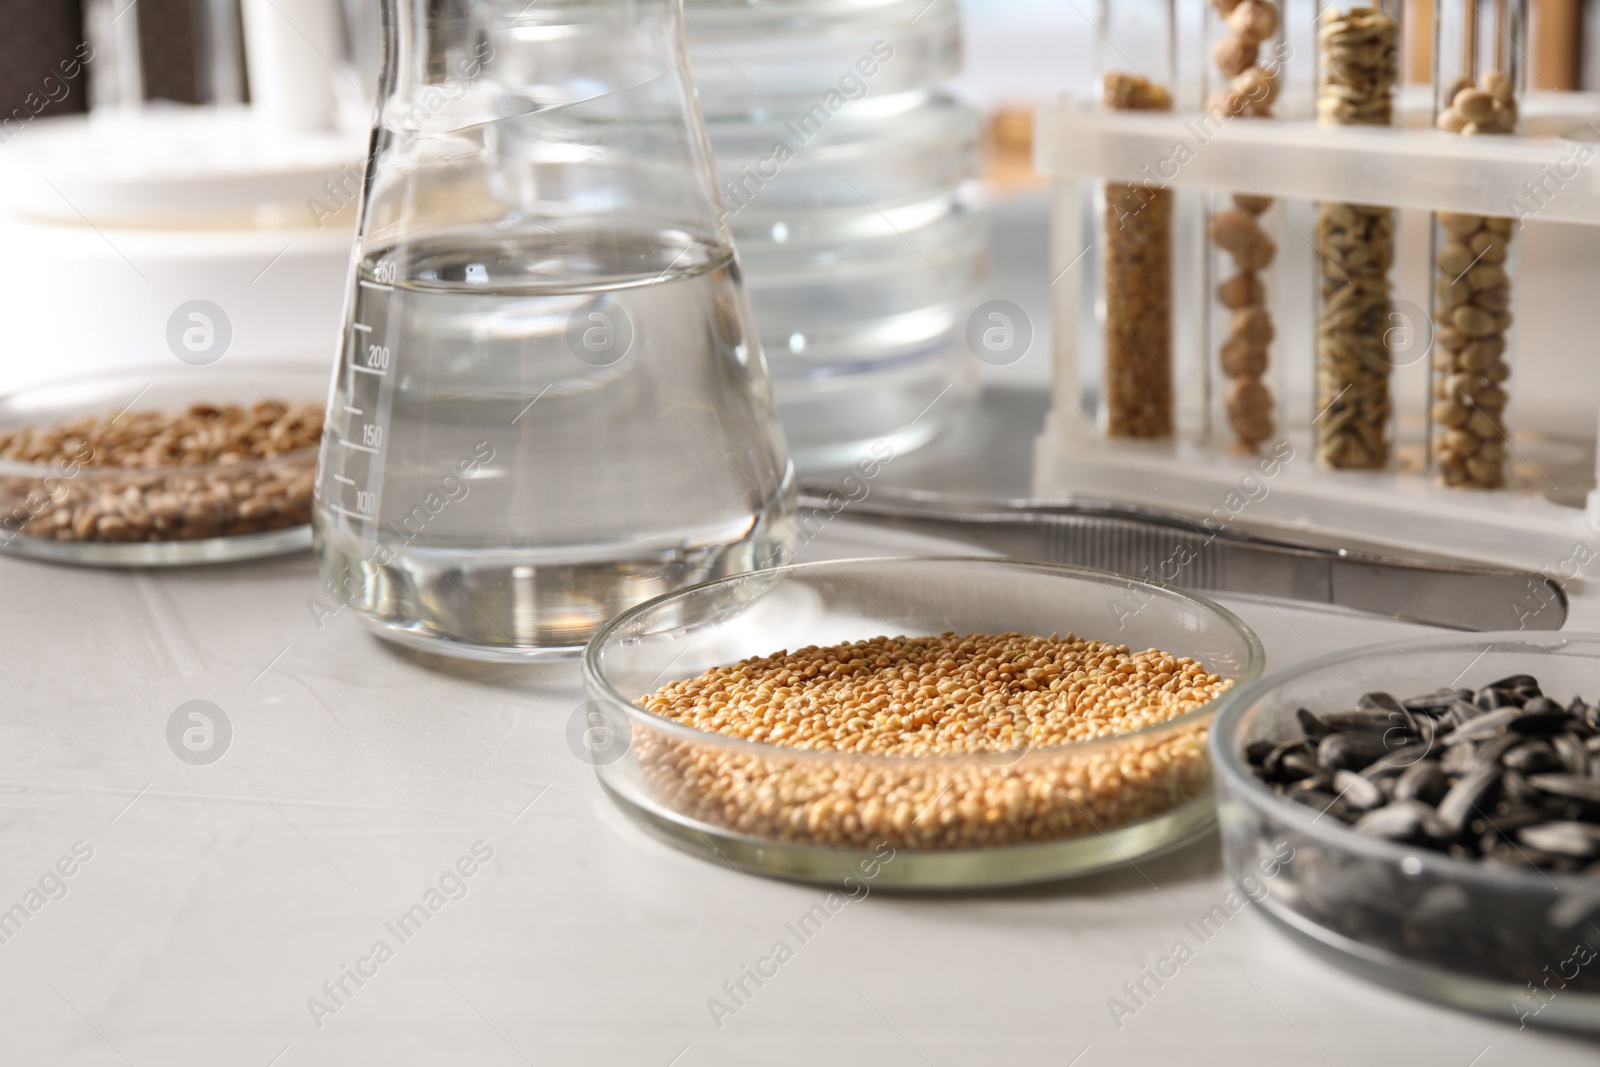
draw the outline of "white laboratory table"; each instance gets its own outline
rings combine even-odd
[[[614,810],[566,739],[569,719],[583,698],[576,666],[496,667],[417,658],[372,638],[348,610],[318,625],[313,563],[305,556],[245,565],[141,572],[91,571],[0,558],[0,804],[0,909],[39,904],[0,944],[0,1064],[33,1067],[581,1064],[638,1067],[817,1064],[929,1067],[1280,1064],[1503,1067],[1595,1064],[1596,1044],[1454,1012],[1369,985],[1307,954],[1246,907],[1134,1015],[1115,1022],[1108,1003],[1228,892],[1214,834],[1134,868],[1019,891],[923,896],[874,893],[847,903],[803,943],[789,929],[827,893],[710,864],[656,842]],[[1228,601],[1263,636],[1272,666],[1421,628],[1286,604]],[[179,760],[167,739],[168,718],[189,700],[212,701],[232,726],[224,756],[205,766]],[[924,550],[925,545],[838,520],[807,548],[811,558]],[[794,950],[775,975],[734,1002],[724,989],[782,939]],[[395,926],[419,902],[428,918]],[[738,1010],[712,1013],[711,997]]]

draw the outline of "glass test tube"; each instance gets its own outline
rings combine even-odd
[[[1271,308],[1276,291],[1276,228],[1272,199],[1251,188],[1207,194],[1206,212],[1207,252],[1207,360],[1229,383],[1224,391],[1214,390],[1209,421],[1219,435],[1227,433],[1237,451],[1253,452],[1275,433],[1273,394],[1266,381],[1276,329]],[[1283,29],[1280,5],[1272,0],[1210,0],[1204,37],[1205,122],[1209,129],[1234,120],[1271,118],[1282,81]]]
[[[1510,371],[1508,334],[1511,324],[1513,218],[1441,212],[1434,214],[1432,264],[1435,333],[1431,372],[1433,400],[1429,420],[1429,459],[1435,481],[1452,488],[1499,489],[1507,486],[1510,444],[1506,416]],[[1527,14],[1524,0],[1443,0],[1435,8],[1434,123],[1437,129],[1465,136],[1514,134],[1524,74]]]
[[[1173,315],[1173,191],[1164,185],[1110,180],[1103,185],[1096,215],[1100,289],[1095,304],[1104,336],[1104,430],[1111,436],[1146,438],[1168,437],[1173,431],[1172,319]],[[1171,111],[1175,66],[1173,0],[1101,0],[1099,7],[1099,50],[1096,85],[1099,107],[1112,110]]]
[[[1330,468],[1381,469],[1389,463],[1392,414],[1390,383],[1391,270],[1395,259],[1395,218],[1392,209],[1361,204],[1320,203],[1314,241],[1319,255],[1316,325],[1316,412],[1313,420],[1318,464]],[[1402,0],[1384,0],[1373,7],[1329,5],[1318,15],[1317,121],[1327,125],[1391,125],[1399,66]]]

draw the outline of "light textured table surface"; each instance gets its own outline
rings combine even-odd
[[[45,884],[38,910],[0,946],[0,1065],[309,1065],[314,1064],[613,1064],[652,1067],[734,1064],[1015,1065],[1389,1064],[1494,1067],[1596,1063],[1596,1045],[1447,1011],[1362,982],[1306,954],[1246,907],[1135,1015],[1115,1024],[1107,1003],[1227,893],[1214,834],[1134,868],[1027,891],[922,897],[875,893],[846,905],[802,945],[786,929],[825,893],[708,864],[649,838],[612,807],[565,739],[569,717],[583,698],[575,667],[510,668],[419,660],[372,638],[348,610],[317,626],[312,562],[304,557],[219,568],[121,574],[0,559],[4,696],[0,701],[0,910]],[[1229,601],[1264,638],[1271,665],[1415,632],[1417,627],[1284,605]],[[226,755],[207,767],[180,762],[167,742],[167,720],[181,703],[213,701],[233,727]],[[734,1015],[714,1020],[707,1002],[783,938],[795,953]],[[926,548],[839,521],[808,547],[811,558]],[[403,942],[388,927],[473,851],[493,857],[455,880],[429,920]],[[333,1001],[323,990],[383,940],[393,954]]]

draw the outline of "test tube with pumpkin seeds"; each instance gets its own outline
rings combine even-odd
[[[1173,191],[1164,185],[1136,182],[1105,181],[1096,204],[1099,291],[1094,303],[1101,328],[1104,358],[1103,429],[1113,437],[1158,438],[1171,435],[1174,427],[1172,336],[1173,300]],[[1100,108],[1121,111],[1171,111],[1175,69],[1173,0],[1099,0],[1096,92]]]
[[[1447,487],[1499,490],[1507,485],[1510,447],[1506,416],[1510,370],[1507,342],[1511,321],[1513,217],[1436,212],[1433,229],[1434,339],[1429,429],[1430,463],[1435,480]],[[1464,136],[1514,134],[1522,82],[1527,13],[1523,0],[1443,0],[1435,7],[1434,88],[1434,125],[1440,130]]]
[[[1389,463],[1391,415],[1389,340],[1392,334],[1391,271],[1395,256],[1395,218],[1392,209],[1371,205],[1320,202],[1314,239],[1317,252],[1316,378],[1314,428],[1318,464],[1326,467],[1348,469],[1381,469]],[[1319,124],[1392,126],[1400,50],[1402,0],[1385,0],[1374,7],[1326,5],[1317,17],[1316,113]]]
[[[1209,419],[1213,434],[1231,439],[1235,450],[1252,453],[1275,433],[1273,395],[1266,381],[1276,329],[1270,305],[1277,290],[1275,224],[1272,199],[1252,188],[1207,193],[1207,301],[1205,308],[1208,365],[1216,368],[1227,384],[1213,383]],[[1231,121],[1256,121],[1273,117],[1285,55],[1281,9],[1274,0],[1211,0],[1206,15],[1204,70],[1206,126],[1213,129]]]

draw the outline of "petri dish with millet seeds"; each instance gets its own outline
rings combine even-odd
[[[1091,569],[993,558],[915,557],[799,564],[710,582],[650,601],[620,615],[597,634],[585,653],[585,751],[610,797],[650,832],[682,849],[738,868],[802,881],[837,882],[871,865],[877,888],[954,889],[1049,881],[1124,864],[1188,840],[1214,821],[1205,730],[1233,687],[1259,678],[1265,660],[1258,639],[1236,616],[1216,604],[1164,585]]]

